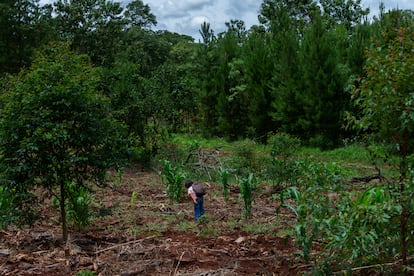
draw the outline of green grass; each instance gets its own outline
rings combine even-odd
[[[396,173],[395,167],[391,164],[396,164],[398,163],[395,157],[389,157],[386,163],[380,158],[373,160],[368,150],[361,144],[351,144],[346,146],[326,151],[321,151],[320,149],[316,148],[303,147],[297,156],[304,158],[310,158],[314,161],[328,163],[336,163],[343,168],[344,176],[349,178],[354,177],[362,177],[377,174],[378,172],[376,167],[380,169],[381,175],[387,178],[395,177]]]
[[[271,158],[270,147],[247,139],[239,141],[230,142],[222,138],[207,139],[200,136],[176,134],[172,136],[172,142],[182,149],[188,149],[192,147],[199,148],[209,149],[213,150],[217,149],[226,154],[220,158],[222,165],[231,172],[230,181],[234,182],[234,178],[245,177],[252,172],[265,183],[271,179],[266,179],[266,175],[261,173],[270,166]],[[377,168],[379,168],[382,175],[389,179],[395,176],[396,168],[391,164],[397,164],[398,162],[395,157],[388,157],[386,163],[379,156],[374,160],[364,144],[360,143],[353,143],[331,150],[321,150],[318,148],[302,147],[290,158],[300,160],[305,158],[314,162],[330,164],[336,164],[341,167],[344,178],[350,180],[354,177],[363,177],[376,174],[378,173]],[[201,180],[210,180],[201,170],[195,174],[190,172],[189,176],[197,178]],[[380,156],[384,150],[381,146],[370,146],[371,151],[378,152]],[[213,180],[220,181],[218,172],[210,171]]]
[[[370,157],[368,151],[361,145],[353,144],[348,146],[335,149],[327,151],[322,151],[318,148],[314,148],[304,147],[301,149],[299,154],[302,156],[311,156],[322,161],[329,162],[338,162],[342,164],[351,163],[370,164]]]
[[[181,220],[180,222],[174,225],[174,230],[179,231],[183,231],[185,232],[189,230],[193,230],[197,225],[197,223],[193,221]]]

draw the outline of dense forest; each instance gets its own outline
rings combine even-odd
[[[186,35],[155,29],[157,18],[142,0],[120,2],[103,0],[61,0],[42,6],[38,0],[5,0],[0,2],[0,146],[1,152],[0,227],[16,223],[32,223],[36,217],[35,210],[30,207],[35,197],[32,187],[37,186],[58,190],[64,241],[68,236],[66,221],[68,202],[90,182],[104,182],[108,168],[122,169],[125,164],[137,163],[148,164],[171,134],[188,134],[208,138],[222,138],[229,142],[248,139],[265,144],[276,134],[285,134],[298,139],[306,146],[327,150],[334,149],[354,140],[369,137],[392,147],[392,152],[400,157],[400,186],[393,187],[400,192],[401,206],[401,251],[403,262],[407,265],[408,237],[413,234],[410,226],[413,210],[410,186],[413,123],[414,93],[414,10],[388,10],[380,3],[380,13],[372,18],[368,18],[369,10],[363,9],[359,0],[263,0],[258,16],[259,24],[247,29],[243,21],[235,18],[226,23],[226,31],[217,34],[206,21],[200,27],[201,42]]]
[[[114,117],[126,125],[129,135],[136,137],[140,146],[147,151],[156,151],[158,134],[169,132],[194,132],[213,137],[217,136],[235,140],[246,137],[265,141],[267,133],[282,131],[296,135],[313,146],[331,148],[340,145],[342,140],[356,135],[344,123],[345,112],[356,112],[350,104],[350,91],[365,74],[366,50],[371,47],[386,47],[392,38],[398,34],[397,29],[413,27],[413,11],[393,10],[385,13],[383,5],[378,17],[368,20],[368,11],[361,8],[360,1],[299,1],[263,1],[258,17],[260,24],[247,30],[243,21],[235,19],[226,23],[227,31],[215,34],[207,22],[200,26],[201,42],[195,42],[192,37],[166,31],[154,31],[150,29],[157,24],[156,16],[143,1],[132,1],[125,5],[118,2],[97,0],[83,1],[58,1],[51,5],[39,6],[38,1],[3,1],[1,5],[1,33],[0,72],[3,77],[16,74],[22,70],[29,70],[36,57],[36,52],[49,51],[56,42],[66,43],[74,53],[88,55],[94,68],[100,69],[98,90],[111,100],[111,109]]]

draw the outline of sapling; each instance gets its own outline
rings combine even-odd
[[[253,173],[250,173],[248,177],[240,180],[240,190],[244,204],[243,207],[244,205],[243,213],[245,218],[247,218],[251,217],[251,212],[253,199],[253,195],[252,191],[254,186],[254,177]]]

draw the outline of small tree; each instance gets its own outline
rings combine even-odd
[[[414,24],[410,27],[399,28],[393,36],[384,36],[383,45],[375,44],[368,52],[367,63],[365,67],[366,75],[359,88],[352,91],[352,97],[355,104],[360,110],[360,115],[353,117],[349,117],[350,122],[359,129],[370,133],[395,149],[400,158],[399,166],[400,172],[400,178],[396,187],[398,191],[396,201],[401,206],[400,229],[402,264],[407,265],[408,244],[413,237],[409,235],[408,223],[414,211],[411,187],[409,183],[409,171],[408,158],[413,152],[414,118],[413,114],[414,106]]]
[[[13,210],[33,210],[33,202],[38,200],[34,192],[37,186],[44,187],[53,192],[58,188],[59,200],[64,242],[68,236],[67,223],[65,206],[67,201],[75,193],[70,193],[69,189],[74,189],[73,185],[84,187],[93,182],[102,183],[105,179],[107,169],[115,164],[121,152],[119,135],[121,129],[111,117],[107,99],[96,90],[99,79],[87,56],[73,54],[65,44],[53,44],[38,54],[31,68],[22,72],[15,78],[11,79],[3,96],[0,124],[0,170],[3,174],[2,179],[3,190],[14,196],[13,204],[20,207]],[[31,222],[23,217],[17,217],[16,221]]]

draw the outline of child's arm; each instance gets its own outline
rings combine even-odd
[[[197,204],[197,197],[194,191],[189,191],[188,193],[189,195],[192,199],[195,204]]]

